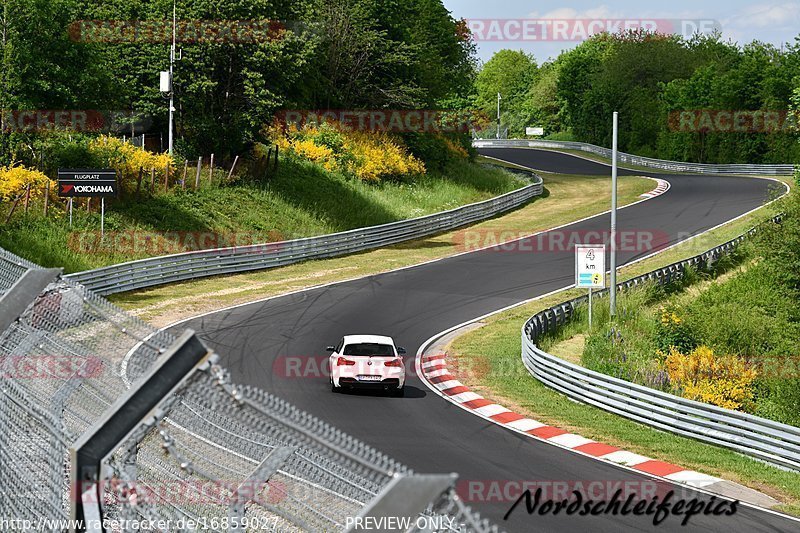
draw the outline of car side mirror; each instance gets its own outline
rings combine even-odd
[[[334,346],[327,346],[326,349],[326,351],[330,352],[334,352],[336,351],[336,347]]]
[[[402,347],[397,347],[397,353],[401,355],[404,354],[406,354],[406,349]]]

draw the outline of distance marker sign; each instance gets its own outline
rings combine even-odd
[[[605,288],[606,284],[605,275],[605,253],[606,249],[604,245],[585,245],[579,244],[575,246],[576,256],[576,287],[581,288],[600,289]]]
[[[117,195],[117,178],[115,169],[58,169],[58,193],[59,197],[112,197]]]

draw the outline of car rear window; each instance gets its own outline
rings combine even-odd
[[[351,356],[394,356],[394,352],[391,345],[374,343],[358,343],[356,344],[349,344],[345,346],[343,354]]]

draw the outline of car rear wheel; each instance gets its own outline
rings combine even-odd
[[[333,393],[337,393],[341,392],[342,388],[340,387],[336,387],[332,379],[330,380],[331,390]]]
[[[396,388],[393,395],[396,397],[404,397],[405,393],[405,389],[403,385],[403,387]]]

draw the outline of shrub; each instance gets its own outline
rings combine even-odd
[[[125,189],[132,190],[135,182],[133,177],[138,175],[140,169],[147,171],[153,168],[158,179],[162,181],[168,164],[172,166],[173,177],[177,167],[172,157],[165,153],[161,154],[155,154],[117,138],[104,135],[93,139],[88,142],[88,152],[98,165],[116,169],[120,174],[120,182]]]
[[[687,352],[695,348],[696,343],[690,330],[687,326],[683,318],[679,316],[677,308],[669,304],[659,308],[660,315],[655,334],[655,340],[658,350],[665,352],[670,351],[673,347],[683,352]]]
[[[747,365],[746,361],[734,356],[716,356],[711,348],[701,345],[685,355],[673,347],[665,358],[665,365],[673,388],[685,398],[715,405],[728,409],[744,409],[750,406],[754,397],[753,385],[757,375],[755,370]]]
[[[276,124],[267,129],[267,134],[279,148],[299,158],[311,161],[330,171],[339,171],[367,182],[378,182],[385,179],[402,179],[407,177],[426,173],[425,165],[418,159],[409,153],[397,139],[385,133],[370,133],[340,130],[334,125],[326,123],[320,126],[307,124],[300,128],[291,124],[285,129]]]
[[[31,187],[31,196],[38,197],[43,195],[46,184],[50,183],[51,191],[55,192],[56,188],[55,182],[51,180],[43,173],[37,170],[25,168],[24,166],[14,166],[13,164],[9,166],[0,166],[0,199],[8,201],[18,198],[25,190],[29,184]]]

